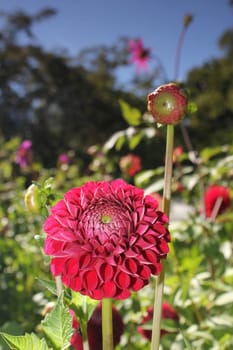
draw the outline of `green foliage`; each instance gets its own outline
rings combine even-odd
[[[19,350],[52,350],[52,349],[48,347],[44,339],[40,339],[39,337],[32,333],[33,334],[27,334],[24,336],[14,336],[4,333],[0,333],[0,334],[10,347],[10,349]]]
[[[86,296],[81,295],[80,293],[72,292],[72,297],[70,303],[70,308],[74,311],[77,318],[79,320],[81,332],[82,335],[84,340],[87,339],[87,323],[91,316],[95,308],[99,302],[90,298]]]
[[[122,114],[127,123],[132,126],[137,126],[141,124],[141,113],[138,109],[134,108],[132,108],[129,104],[122,100],[119,100],[119,101],[121,108]]]
[[[45,318],[42,323],[42,329],[45,335],[45,336],[52,345],[54,350],[64,350],[68,348],[70,344],[70,340],[73,332],[71,324],[72,324],[71,317],[69,313],[69,309],[63,305],[63,296],[60,296],[55,306],[51,312],[47,314]]]

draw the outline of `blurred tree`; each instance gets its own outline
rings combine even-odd
[[[224,53],[223,57],[209,61],[199,68],[194,69],[189,72],[187,80],[187,85],[191,91],[194,102],[198,105],[198,110],[190,121],[190,130],[195,146],[200,149],[205,146],[218,145],[228,143],[232,143],[233,135],[233,127],[232,123],[233,113],[233,67],[232,63],[233,59],[233,30],[227,30],[221,37],[218,44]]]
[[[32,27],[35,22],[56,14],[52,9],[46,9],[33,16],[21,12],[11,15],[5,13],[1,14],[7,21],[0,37],[0,84],[1,88],[0,101],[1,114],[0,119],[2,133],[7,138],[16,135],[33,139],[34,150],[38,152],[48,166],[55,164],[58,154],[65,149],[72,148],[82,155],[88,146],[103,141],[115,131],[126,126],[121,114],[118,101],[119,98],[124,99],[137,106],[144,108],[144,102],[133,95],[116,88],[115,83],[114,69],[125,62],[115,47],[108,49],[99,49],[94,51],[92,55],[91,66],[86,67],[88,60],[82,65],[80,60],[75,60],[62,53],[46,52],[41,48],[32,43],[20,44],[20,34],[26,35],[30,41],[33,37]]]

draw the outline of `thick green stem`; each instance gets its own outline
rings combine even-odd
[[[113,335],[112,316],[112,300],[109,298],[105,298],[107,299],[103,299],[102,304],[102,337],[103,341],[102,348],[104,350],[113,350]]]
[[[165,160],[164,189],[163,198],[163,205],[162,209],[166,214],[169,217],[170,210],[171,194],[172,167],[173,163],[173,154],[174,132],[174,125],[168,125],[167,128],[166,153]],[[151,350],[159,350],[160,338],[161,319],[162,309],[163,294],[164,282],[164,276],[165,274],[164,269],[164,265],[162,271],[156,279],[155,292],[153,314],[152,334],[151,345]]]

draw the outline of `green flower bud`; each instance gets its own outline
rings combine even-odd
[[[39,214],[40,212],[41,206],[40,202],[39,191],[38,186],[37,186],[34,184],[31,185],[30,185],[25,194],[24,200],[26,208],[32,213],[35,214]]]

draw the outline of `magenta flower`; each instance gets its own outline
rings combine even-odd
[[[139,189],[120,180],[109,182],[90,182],[78,188],[74,188],[65,194],[64,199],[60,201],[51,209],[51,213],[44,225],[44,229],[47,234],[44,247],[45,253],[52,256],[51,269],[53,275],[61,275],[62,281],[67,287],[98,300],[109,297],[120,299],[129,297],[131,291],[137,291],[147,284],[151,275],[158,275],[161,271],[161,259],[165,258],[169,250],[168,245],[170,237],[167,227],[167,218],[165,214],[157,209],[159,204],[152,196],[144,196],[143,190]]]
[[[215,208],[216,204],[218,206],[216,215],[222,214],[225,210],[229,208],[231,204],[230,191],[230,189],[226,187],[219,185],[211,185],[206,191],[204,196],[205,206],[205,213],[206,217],[211,217],[212,213]],[[216,202],[218,201],[219,203]]]
[[[24,140],[20,145],[17,150],[16,155],[15,161],[19,166],[23,168],[31,164],[32,160],[32,152],[31,150],[32,146],[32,142],[29,140]]]
[[[70,161],[70,160],[69,156],[65,153],[61,153],[58,158],[58,164],[63,164],[68,165]]]
[[[142,39],[137,39],[135,40],[129,40],[128,43],[128,49],[131,55],[131,59],[130,61],[135,64],[136,64],[137,70],[138,72],[142,70],[143,69],[147,70],[148,68],[148,64],[150,57],[150,49],[144,47],[144,45]]]

